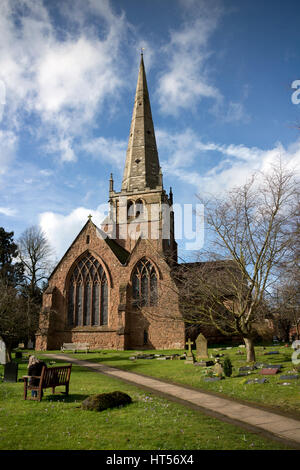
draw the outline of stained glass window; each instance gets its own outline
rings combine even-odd
[[[132,284],[133,300],[135,305],[144,306],[152,306],[157,305],[158,295],[157,276],[156,271],[154,267],[150,261],[143,257],[137,264],[134,269],[132,276]]]
[[[68,326],[95,326],[108,324],[108,284],[106,275],[102,266],[91,254],[87,253],[84,257],[80,259],[74,268],[69,282],[68,301]]]

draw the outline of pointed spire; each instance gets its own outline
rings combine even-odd
[[[122,191],[144,190],[146,188],[154,189],[160,185],[160,168],[153,123],[143,57],[143,51],[141,51],[141,57],[133,111],[125,167],[122,185]]]

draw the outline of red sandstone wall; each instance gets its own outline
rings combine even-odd
[[[149,257],[156,266],[159,272],[159,293],[165,289],[166,283],[170,282],[169,267],[157,250],[159,243],[140,240],[134,250],[127,266],[122,266],[107,244],[97,236],[96,226],[90,221],[84,228],[60,262],[49,280],[49,294],[44,294],[43,303],[43,309],[50,309],[48,324],[48,335],[38,335],[36,339],[36,350],[59,349],[64,342],[89,342],[91,349],[119,349],[141,347],[152,347],[156,349],[184,348],[184,322],[176,322],[166,317],[165,313],[171,311],[172,315],[179,316],[177,293],[171,288],[169,296],[159,296],[162,300],[157,307],[151,307],[148,312],[132,311],[130,299],[126,301],[126,312],[122,314],[117,311],[120,301],[120,286],[129,285],[127,294],[130,293],[130,278],[132,270],[138,260],[144,256]],[[66,302],[68,274],[75,260],[88,249],[106,268],[109,285],[109,308],[108,325],[97,327],[84,326],[68,329],[67,324],[67,302]],[[149,342],[148,346],[143,346],[144,332],[146,328],[148,332]],[[119,329],[123,326],[125,330],[125,335],[118,334]],[[87,244],[87,235],[89,235],[89,243]]]

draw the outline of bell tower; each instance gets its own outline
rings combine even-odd
[[[174,215],[172,207],[173,201],[172,189],[168,195],[163,186],[163,176],[159,161],[149,96],[143,57],[142,52],[139,70],[127,150],[121,192],[114,191],[114,184],[112,174],[109,183],[110,217],[103,223],[102,228],[109,236],[114,238],[124,248],[129,252],[133,250],[139,238],[148,239],[153,245],[153,249],[160,253],[169,263],[177,262],[177,244],[174,237]]]

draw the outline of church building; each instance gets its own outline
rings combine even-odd
[[[174,236],[174,214],[172,208],[173,200],[172,189],[167,193],[163,186],[163,177],[159,161],[143,58],[142,54],[140,65],[121,190],[116,192],[112,175],[109,181],[109,214],[98,228],[90,217],[52,273],[49,279],[48,287],[44,293],[39,328],[36,338],[36,350],[60,349],[63,343],[78,342],[89,343],[91,349],[176,349],[185,347],[185,327],[180,315],[178,292],[171,275],[173,266],[177,264],[177,246]]]

